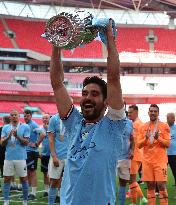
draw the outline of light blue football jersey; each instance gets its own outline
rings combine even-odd
[[[53,116],[50,119],[48,128],[48,132],[54,133],[54,137],[55,149],[56,154],[58,159],[66,159],[67,155],[67,146],[68,148],[67,141],[67,137],[65,131],[65,129],[62,122],[60,119],[59,115],[57,114]],[[62,124],[60,124],[61,122]]]
[[[167,150],[167,154],[170,155],[176,155],[176,125],[175,124],[171,126],[170,129],[171,139],[170,146]]]
[[[64,170],[64,175],[62,180],[61,191],[61,205],[109,205],[115,205],[116,197],[116,163],[119,157],[122,153],[123,143],[123,139],[122,135],[126,126],[127,121],[123,110],[123,119],[119,120],[114,120],[110,119],[108,114],[105,116],[98,122],[94,124],[86,124],[83,117],[74,106],[69,116],[65,121],[64,119],[63,122],[68,133],[68,141],[69,145],[67,157],[67,163]]]
[[[25,160],[27,158],[26,147],[25,145],[22,145],[20,141],[14,137],[11,137],[11,139],[9,139],[6,146],[5,159],[8,160]],[[28,125],[21,122],[17,128],[17,136],[22,137],[29,138],[30,136],[30,129]],[[10,133],[10,132],[13,128],[11,124],[10,124],[3,126],[1,137],[8,137]]]
[[[50,156],[50,152],[49,141],[47,130],[48,129],[42,128],[42,131],[46,134],[43,140],[42,141],[42,148],[41,155],[44,156]]]
[[[130,137],[133,133],[133,125],[131,120],[127,119],[126,120],[126,126],[124,130],[123,131],[122,135],[123,139],[122,150],[121,155],[120,155],[118,160],[129,159],[130,145]]]
[[[42,131],[42,130],[36,122],[32,120],[30,120],[27,124],[29,125],[30,129],[30,136],[29,143],[32,142],[32,143],[36,143],[38,139],[39,135]],[[38,152],[38,147],[33,147],[27,146],[26,148],[27,152],[33,151]]]

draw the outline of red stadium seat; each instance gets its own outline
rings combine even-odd
[[[58,113],[57,108],[55,103],[51,103],[47,102],[49,103],[45,102],[47,103],[39,102],[30,102],[29,105],[31,106],[40,108],[40,110],[44,113],[51,114],[52,115],[57,113],[57,111]]]
[[[23,110],[26,104],[24,102],[8,101],[0,101],[0,113],[8,113],[12,110],[16,110],[20,113],[23,113]]]
[[[44,30],[45,22],[37,21],[33,21],[14,19],[6,19],[6,21],[10,29],[15,33],[16,37],[16,42],[20,49],[30,49],[34,51],[42,53],[47,55],[51,55],[51,47],[49,43],[43,38],[41,36],[42,33],[44,33]]]
[[[3,91],[3,90],[10,91],[26,91],[26,89],[19,84],[18,83],[14,83],[0,82],[0,90]]]
[[[155,51],[160,52],[166,51],[171,53],[176,52],[176,43],[175,38],[176,34],[176,30],[172,30],[160,28],[149,28],[145,27],[145,28],[139,27],[141,28],[127,27],[119,27],[118,32],[117,45],[119,52],[144,52],[142,51],[149,52],[149,42],[147,42],[146,37],[149,33],[149,30],[153,30],[155,35],[158,37],[158,41],[155,42]],[[50,56],[51,54],[51,45],[47,41],[47,40],[42,38],[40,34],[44,33],[45,22],[39,21],[26,20],[16,19],[5,19],[7,23],[9,28],[14,32],[16,36],[15,40],[19,48],[24,49],[29,49]],[[63,57],[70,58],[103,58],[102,44],[100,41],[94,40],[94,41],[82,47],[78,47],[72,50],[73,51],[67,50],[63,50]],[[5,43],[2,45],[8,45],[5,47],[12,47],[11,43]],[[2,31],[4,28],[1,22],[0,27]],[[10,42],[10,40],[6,37],[4,38]],[[1,35],[3,35],[1,31]]]
[[[10,39],[5,32],[5,28],[3,24],[2,25],[2,21],[0,21],[0,47],[3,48],[14,48],[12,43]]]

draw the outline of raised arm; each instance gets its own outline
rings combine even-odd
[[[119,55],[117,51],[114,37],[112,31],[112,23],[110,19],[110,22],[108,26],[107,27],[107,48],[108,52],[107,65],[107,88],[108,104],[111,108],[119,110],[120,109],[123,107],[123,102],[121,86],[120,81],[120,66]]]
[[[71,107],[72,103],[71,98],[70,98],[66,89],[63,83],[64,79],[64,75],[63,66],[61,60],[61,49],[58,48],[53,46],[52,51],[52,53],[50,65],[50,75],[51,83],[54,93],[56,101],[57,108],[60,116],[62,118],[66,117]]]

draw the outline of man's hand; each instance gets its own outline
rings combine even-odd
[[[154,139],[158,140],[160,132],[159,131],[158,129],[154,136]]]
[[[134,156],[134,153],[131,149],[128,156],[128,158],[132,160]]]
[[[14,136],[16,139],[17,135],[17,130],[13,129],[11,130],[12,134],[11,136]]]
[[[145,135],[146,142],[149,138],[150,129],[148,129]]]
[[[59,167],[59,161],[57,157],[58,156],[53,156],[53,163],[55,167]]]
[[[9,134],[9,137],[13,136],[16,137],[17,135],[17,131],[14,129],[12,129]]]
[[[29,147],[36,148],[36,144],[31,142],[29,142],[28,145]]]
[[[112,26],[112,21],[110,18],[109,23],[107,26],[106,30],[106,34],[108,39],[111,38],[115,39],[114,38]]]

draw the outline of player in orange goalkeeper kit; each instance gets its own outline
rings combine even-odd
[[[142,128],[143,122],[139,119],[138,114],[138,106],[134,105],[130,105],[128,109],[128,117],[133,123],[133,130],[134,146],[134,150],[133,157],[131,161],[130,174],[130,188],[132,205],[136,205],[137,203],[137,197],[141,198],[140,199],[140,205],[145,204],[147,203],[147,199],[145,198],[139,185],[136,179],[137,178],[137,174],[142,163],[143,151],[143,149],[139,149],[137,146],[137,142],[139,137],[141,126]]]
[[[147,189],[148,205],[155,205],[156,203],[155,192],[155,188],[156,184],[157,184],[159,191],[159,197],[160,205],[168,205],[168,195],[166,187],[167,175],[167,160],[168,162],[167,153],[167,148],[169,147],[170,143],[170,131],[169,126],[165,123],[161,122],[158,117],[159,115],[159,107],[155,104],[151,104],[149,108],[149,112],[148,112],[150,120],[150,121],[144,124],[141,129],[138,143],[138,147],[143,149],[142,175],[142,180],[147,182]]]

